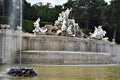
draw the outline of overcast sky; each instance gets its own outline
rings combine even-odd
[[[25,0],[31,3],[32,4],[34,4],[38,2],[43,2],[45,5],[46,2],[50,2],[53,6],[56,5],[62,5],[62,4],[67,2],[67,0]],[[111,0],[106,0],[104,1],[109,2]]]

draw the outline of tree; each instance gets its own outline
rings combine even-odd
[[[42,21],[49,22],[53,22],[57,19],[58,15],[62,10],[62,6],[60,5],[58,5],[54,7],[52,7],[50,3],[48,3],[45,5],[42,4],[42,3],[38,3],[32,6],[33,7],[34,7],[36,14],[36,16],[41,18]]]
[[[117,42],[120,42],[120,37],[119,39],[120,31],[120,26],[119,28],[120,24],[120,0],[112,0],[110,5],[104,6],[102,12],[102,16],[101,17],[103,21],[103,24],[108,32],[108,34],[107,34],[110,38],[110,40],[115,39],[116,39]]]
[[[35,20],[36,19],[36,15],[35,8],[31,6],[31,4],[27,2],[25,1],[27,0],[23,0],[23,18],[26,19],[31,20]]]
[[[0,15],[3,16],[3,2],[4,1],[0,0]]]
[[[101,6],[106,5],[107,5],[104,0],[68,0],[68,2],[64,4],[65,9],[67,7],[72,7],[73,8],[72,13],[72,15],[75,19],[78,24],[79,22],[79,26],[80,25],[84,28],[90,29],[94,29],[94,26],[97,26],[101,24],[100,13],[101,15]]]

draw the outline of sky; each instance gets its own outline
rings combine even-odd
[[[43,2],[45,5],[47,1],[48,2],[52,4],[53,6],[56,5],[61,5],[67,2],[67,0],[27,0],[25,1],[32,3],[30,4],[34,4],[38,2]],[[109,2],[111,0],[106,0],[104,1]]]

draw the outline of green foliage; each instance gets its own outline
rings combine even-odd
[[[90,29],[94,29],[94,26],[97,26],[101,24],[102,23],[100,18],[101,10],[101,6],[106,5],[107,5],[104,0],[68,0],[68,2],[64,4],[65,8],[70,7],[73,9],[71,15],[72,13],[72,18],[73,16],[78,24],[82,26],[82,28]]]
[[[31,4],[26,2],[26,0],[23,0],[23,18],[29,20],[35,20],[37,17],[36,13],[35,8],[31,6]]]
[[[57,19],[58,15],[62,10],[62,6],[59,6],[51,7],[47,5],[41,5],[43,4],[39,5],[37,4],[32,6],[35,10],[37,18],[38,17],[40,17],[42,22],[45,22],[43,21],[48,22],[53,22]]]
[[[102,22],[104,26],[104,27],[107,31],[108,34],[106,35],[109,36],[110,40],[115,39],[116,39],[116,42],[120,43],[120,36],[119,38],[120,32],[120,26],[119,28],[120,24],[120,0],[112,0],[110,5],[102,6],[102,12],[101,16]]]
[[[82,29],[83,33],[87,35],[90,35],[90,33],[93,33],[93,30],[87,29]]]
[[[27,20],[23,20],[23,31],[28,32],[32,32],[33,28],[34,30],[33,21]]]
[[[8,24],[8,18],[3,16],[0,16],[0,24]]]

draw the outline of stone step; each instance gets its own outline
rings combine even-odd
[[[73,65],[88,64],[108,64],[112,63],[112,61],[111,54],[109,53],[105,53],[89,52],[79,52],[63,51],[36,51],[31,50],[27,51],[22,51],[22,63],[29,64],[43,64],[50,65],[48,64],[53,65]],[[18,59],[17,61],[19,61]]]

